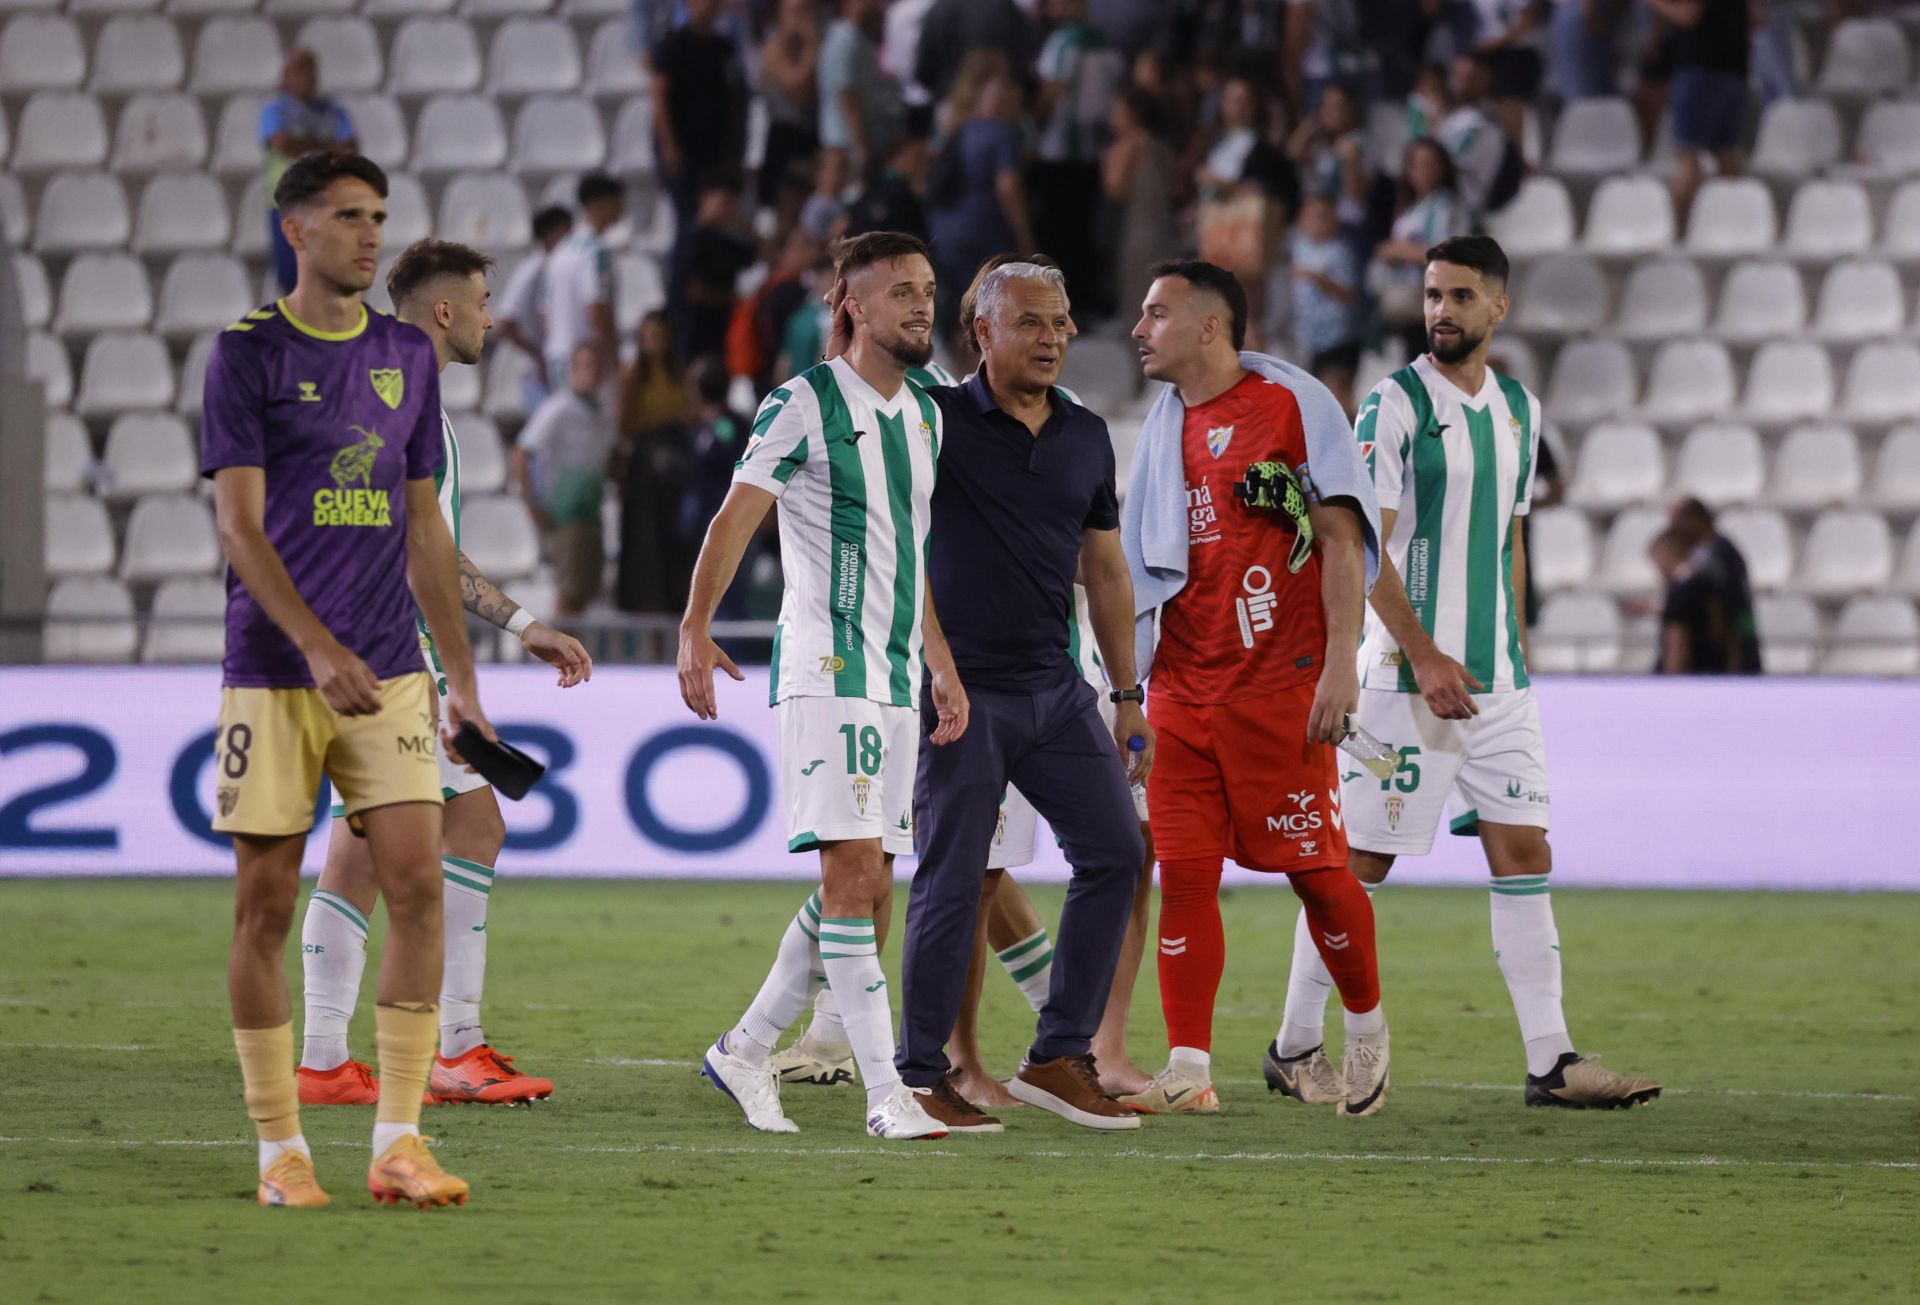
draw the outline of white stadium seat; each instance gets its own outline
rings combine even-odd
[[[1657,498],[1665,487],[1665,455],[1658,435],[1652,428],[1636,422],[1610,421],[1590,427],[1582,441],[1568,493],[1569,501],[1593,508],[1613,509]]]
[[[197,418],[202,410],[204,380],[208,356],[219,332],[210,332],[195,339],[188,349],[181,371],[175,410],[185,416]]]
[[[1667,187],[1649,176],[1607,177],[1599,185],[1588,207],[1583,246],[1591,253],[1615,256],[1636,256],[1664,251],[1675,245],[1676,233],[1671,194]]]
[[[1744,419],[1761,424],[1779,424],[1825,416],[1832,410],[1836,385],[1828,353],[1822,346],[1804,341],[1775,340],[1762,345],[1750,362],[1740,408]]]
[[[1844,132],[1839,114],[1831,103],[1823,100],[1777,100],[1763,110],[1750,163],[1753,172],[1770,178],[1795,179],[1823,171],[1841,159]]]
[[[153,303],[150,281],[140,260],[123,252],[101,253],[81,253],[68,266],[61,285],[53,329],[60,334],[88,334],[110,330],[135,330],[145,327],[152,319]]]
[[[210,574],[222,561],[212,512],[204,499],[185,494],[149,496],[137,502],[129,519],[120,569],[121,578],[134,582],[158,581],[171,576]]]
[[[112,167],[119,172],[145,172],[199,167],[206,161],[208,146],[206,124],[197,99],[184,93],[136,94],[122,109],[115,132]]]
[[[539,542],[531,519],[523,503],[511,496],[497,495],[464,499],[462,511],[462,549],[483,574],[498,583],[531,574],[539,562]]]
[[[129,413],[116,418],[109,432],[102,461],[101,497],[110,502],[134,500],[149,494],[183,493],[194,489],[198,480],[198,452],[183,420],[170,413]]]
[[[490,47],[488,88],[495,94],[511,96],[571,92],[581,86],[582,64],[579,46],[568,23],[553,18],[512,18],[495,30]]]
[[[50,664],[127,662],[133,657],[138,633],[132,596],[121,582],[105,577],[74,577],[56,582],[47,598],[42,656]]]
[[[1663,258],[1637,262],[1630,269],[1613,324],[1619,335],[1632,340],[1652,340],[1699,334],[1707,328],[1707,284],[1698,266],[1686,258]]]
[[[2,107],[0,110],[0,160],[4,160],[11,150],[11,134],[7,115]]]
[[[1859,441],[1850,427],[1827,424],[1807,424],[1791,430],[1777,452],[1768,498],[1787,508],[1812,509],[1854,500],[1861,492],[1865,472]]]
[[[84,489],[94,460],[86,425],[71,414],[55,411],[47,414],[45,433],[45,448],[43,485],[48,494],[65,494],[78,493]]]
[[[1597,176],[1631,171],[1639,162],[1640,130],[1631,105],[1623,98],[1597,98],[1569,101],[1556,122],[1549,151],[1548,168],[1557,173]]]
[[[1723,415],[1733,407],[1735,399],[1734,365],[1724,345],[1716,340],[1681,339],[1664,342],[1652,360],[1639,414],[1643,419],[1658,424],[1689,424]]]
[[[615,302],[616,324],[622,337],[630,337],[646,314],[665,305],[666,293],[658,261],[651,255],[635,251],[627,251],[615,256]]]
[[[1873,511],[1842,508],[1825,511],[1813,522],[1802,556],[1798,587],[1815,596],[1835,596],[1874,589],[1884,584],[1892,575],[1894,558],[1892,537],[1884,517]]]
[[[1814,319],[1814,332],[1831,339],[1853,341],[1897,334],[1904,324],[1906,305],[1899,275],[1890,264],[1864,260],[1848,260],[1831,265],[1822,283]]]
[[[1605,322],[1608,306],[1606,285],[1597,262],[1582,255],[1565,254],[1546,257],[1527,267],[1515,292],[1517,326],[1527,331],[1556,334],[1577,334],[1595,330]]]
[[[1910,419],[1920,411],[1920,350],[1907,343],[1876,342],[1864,345],[1853,355],[1847,370],[1840,406],[1843,416],[1857,422],[1872,424],[1889,423]]]
[[[1776,590],[1788,587],[1793,574],[1795,552],[1793,532],[1786,517],[1778,511],[1770,508],[1737,508],[1718,514],[1715,528],[1736,545],[1747,565],[1750,584],[1755,590]]]
[[[432,216],[425,190],[418,178],[409,173],[389,173],[388,215],[385,243],[388,249],[396,251],[431,233]]]
[[[189,88],[200,93],[271,92],[277,88],[283,65],[279,36],[270,21],[254,16],[220,16],[209,20],[195,39]]]
[[[258,94],[242,93],[229,96],[223,101],[214,131],[210,167],[221,175],[245,175],[258,172],[263,165],[263,151],[259,135],[260,114],[268,98]]]
[[[1851,181],[1812,180],[1803,183],[1796,191],[1789,205],[1784,245],[1794,255],[1822,261],[1867,250],[1872,243],[1873,229],[1870,201],[1863,187]]]
[[[123,16],[110,19],[94,39],[91,87],[97,92],[113,94],[141,91],[171,90],[181,85],[185,74],[185,54],[180,41],[178,24],[171,19],[149,16]]]
[[[256,173],[243,187],[240,201],[236,207],[233,229],[233,251],[241,255],[264,256],[268,249],[267,226],[269,203],[265,191],[263,174]]]
[[[545,13],[553,8],[551,0],[464,0],[460,7],[464,14],[475,17],[493,17]]]
[[[623,99],[645,95],[650,80],[631,46],[629,20],[622,18],[608,18],[597,27],[589,43],[584,89],[590,94],[603,99]]]
[[[531,243],[531,218],[523,188],[513,176],[496,173],[466,173],[453,178],[443,195],[437,232],[443,237],[493,252],[520,250]]]
[[[1544,398],[1545,408],[1558,421],[1580,426],[1631,408],[1638,400],[1638,383],[1630,353],[1619,341],[1602,337],[1573,340],[1561,350],[1554,363],[1551,380]]]
[[[625,0],[562,0],[561,11],[569,17],[601,17],[625,12],[628,6]]]
[[[417,122],[414,143],[414,168],[423,173],[502,168],[506,163],[508,148],[506,130],[496,100],[482,95],[440,95],[428,101]]]
[[[1898,24],[1883,18],[1848,18],[1837,23],[1831,32],[1818,83],[1819,90],[1830,95],[1864,96],[1890,93],[1903,88],[1910,76],[1907,41]]]
[[[609,167],[619,176],[651,175],[657,166],[652,125],[652,102],[644,95],[629,100],[623,104],[616,119],[612,137]]]
[[[1888,434],[1881,446],[1870,483],[1870,497],[1882,506],[1902,510],[1920,510],[1920,423],[1897,427]]]
[[[1595,558],[1595,548],[1591,529],[1584,513],[1577,508],[1547,507],[1534,510],[1530,516],[1527,561],[1529,575],[1542,590],[1553,591],[1585,584],[1591,576]]]
[[[1887,596],[1865,596],[1847,602],[1835,624],[1830,649],[1820,668],[1827,675],[1905,677],[1920,672],[1920,621],[1908,599]]]
[[[409,158],[408,134],[406,124],[396,100],[386,94],[370,94],[342,97],[342,103],[351,119],[360,151],[385,169],[392,170],[404,166]]]
[[[1889,586],[1894,591],[1920,597],[1920,521],[1909,529],[1894,576]]]
[[[52,295],[49,280],[43,264],[38,258],[28,254],[16,254],[13,258],[14,278],[20,305],[22,324],[31,331],[46,328],[52,318]]]
[[[1525,180],[1516,196],[1489,219],[1488,229],[1510,256],[1529,257],[1565,250],[1574,244],[1575,226],[1573,207],[1565,185],[1556,178],[1536,175]]]
[[[202,15],[248,13],[258,7],[259,0],[166,0],[166,9],[172,15]]]
[[[1643,508],[1622,511],[1613,521],[1602,543],[1600,557],[1594,576],[1595,583],[1614,592],[1646,592],[1657,588],[1659,579],[1648,556],[1648,548],[1654,538],[1667,527],[1667,517],[1663,511]]]
[[[70,18],[58,15],[19,15],[9,20],[0,32],[0,86],[13,93],[46,89],[66,89],[81,86],[86,74],[86,61],[80,30]]]
[[[73,379],[70,361],[64,347],[58,339],[45,331],[31,331],[28,337],[26,353],[26,370],[28,377],[42,382],[45,404],[52,409],[64,409],[70,404],[73,394]]]
[[[474,91],[480,84],[482,68],[480,50],[471,28],[463,21],[455,19],[415,17],[401,24],[390,51],[390,89],[394,94],[415,95]]]
[[[1763,671],[1770,675],[1804,675],[1812,672],[1822,637],[1822,623],[1817,607],[1800,595],[1760,595],[1755,598],[1755,619],[1760,640]]]
[[[49,578],[77,575],[104,575],[113,569],[115,558],[114,533],[106,508],[98,499],[76,496],[52,496],[45,501],[45,520],[44,563]]]
[[[84,417],[107,416],[123,411],[166,408],[172,403],[174,378],[163,342],[148,334],[109,333],[96,336],[87,344],[75,410]]]
[[[448,13],[454,8],[454,0],[362,0],[362,11],[368,15],[419,15]]]
[[[460,453],[460,480],[463,494],[491,494],[505,490],[507,481],[507,456],[504,442],[492,418],[479,411],[450,412],[449,418],[457,436]],[[462,368],[472,373],[476,368]]]
[[[175,577],[162,581],[154,593],[145,643],[140,658],[146,663],[215,663],[224,656],[225,581],[214,577]]]
[[[265,0],[263,8],[265,13],[277,17],[297,17],[302,18],[325,15],[351,14],[357,6],[357,0]],[[329,85],[324,67],[321,71],[321,85]]]
[[[294,44],[313,50],[318,63],[319,83],[329,95],[371,91],[381,84],[385,72],[380,44],[373,26],[362,18],[344,17],[314,17],[301,27]]]
[[[1682,443],[1675,462],[1673,489],[1699,498],[1715,507],[1757,499],[1765,482],[1765,460],[1758,434],[1750,427],[1726,423],[1716,423],[1694,428]]]
[[[572,95],[534,98],[524,103],[515,116],[512,140],[512,167],[517,173],[582,172],[600,168],[606,163],[607,143],[598,109],[589,101]]]
[[[521,420],[527,415],[520,383],[529,362],[516,350],[504,347],[492,348],[485,362],[484,403],[486,412],[495,419]],[[620,310],[619,292],[616,288],[616,315]]]
[[[87,13],[144,12],[160,9],[160,0],[66,0],[65,11],[71,14]]]
[[[1713,331],[1723,339],[1745,342],[1795,335],[1804,329],[1807,318],[1807,302],[1801,273],[1791,264],[1777,261],[1746,260],[1734,265],[1724,282],[1714,320]]]
[[[165,336],[188,336],[220,329],[240,319],[254,305],[245,267],[236,257],[218,253],[185,254],[172,260],[162,281],[153,329]]]
[[[1612,597],[1591,590],[1555,594],[1544,601],[1529,646],[1529,662],[1539,671],[1550,673],[1579,671],[1602,672],[1618,670],[1622,654],[1620,614]]]
[[[1763,182],[1749,177],[1711,177],[1698,189],[1687,227],[1686,248],[1697,256],[1730,257],[1760,253],[1770,248],[1777,239],[1777,222],[1772,198]]]
[[[1906,175],[1920,173],[1920,101],[1883,100],[1870,105],[1862,118],[1854,152],[1866,165],[1883,174]]]
[[[28,244],[31,232],[31,223],[24,192],[19,178],[9,173],[0,173],[0,231],[9,246],[20,249]]]
[[[30,97],[22,113],[11,167],[18,171],[89,167],[103,163],[107,157],[108,137],[105,119],[97,101],[90,95],[79,93],[43,92]]]
[[[1900,185],[1889,201],[1880,249],[1885,255],[1907,261],[1920,261],[1920,181],[1910,181]]]
[[[232,237],[230,214],[224,190],[214,178],[201,172],[158,176],[149,181],[142,192],[132,236],[132,249],[144,253],[170,253],[224,248]]]

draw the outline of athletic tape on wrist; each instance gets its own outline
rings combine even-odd
[[[505,627],[506,632],[516,637],[524,637],[524,632],[537,620],[526,607],[521,607],[509,619]]]

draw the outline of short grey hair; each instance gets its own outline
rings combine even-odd
[[[1007,300],[1009,286],[1014,282],[1040,283],[1050,286],[1061,294],[1063,301],[1068,298],[1064,273],[1058,268],[1025,261],[1007,263],[988,273],[981,283],[975,299],[975,317],[996,321]]]

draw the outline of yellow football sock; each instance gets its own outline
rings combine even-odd
[[[245,1102],[260,1141],[279,1142],[301,1135],[294,1062],[291,1021],[271,1029],[234,1029],[234,1039],[243,1074]]]
[[[430,1004],[380,1005],[375,1010],[380,1083],[376,1122],[417,1125],[438,1031],[437,1006]]]

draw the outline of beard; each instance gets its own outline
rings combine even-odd
[[[932,360],[933,352],[932,331],[921,337],[908,336],[904,331],[896,330],[891,337],[874,336],[875,343],[890,356],[903,365],[911,368],[924,367]]]
[[[1436,339],[1433,332],[1429,329],[1427,340],[1429,351],[1438,361],[1449,364],[1458,363],[1468,356],[1483,343],[1487,336],[1484,331],[1477,335],[1469,334],[1464,328],[1460,328],[1459,336],[1453,344],[1444,348]]]
[[[477,365],[483,357],[485,340],[484,334],[469,342],[448,337],[449,353],[454,361],[467,365]]]

